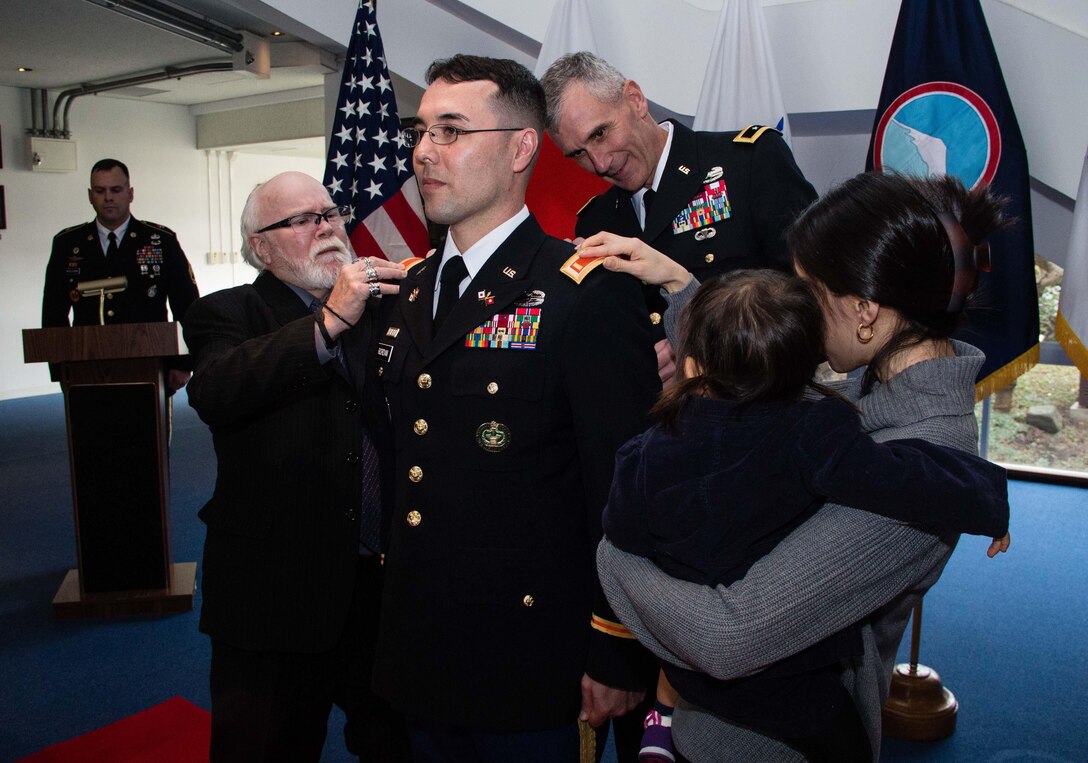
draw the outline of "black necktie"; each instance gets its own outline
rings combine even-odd
[[[106,256],[108,259],[116,256],[118,252],[117,240],[114,232],[110,231],[108,235],[108,246]]]
[[[379,478],[380,463],[378,455],[367,429],[363,427],[359,453],[357,457],[362,462],[362,483],[359,536],[360,544],[360,553],[367,556],[381,554],[381,496]],[[314,299],[309,305],[310,311],[316,314],[324,307],[321,301]],[[341,353],[338,357],[338,361],[351,378],[350,368]],[[349,453],[349,460],[353,459],[357,454]],[[358,384],[353,381],[356,391],[360,392]]]
[[[437,333],[438,329],[449,314],[460,296],[459,291],[460,282],[469,274],[462,256],[458,255],[446,262],[440,274],[440,288],[439,299],[433,323],[433,332]]]

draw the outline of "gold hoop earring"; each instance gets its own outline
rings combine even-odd
[[[867,344],[872,341],[875,333],[871,324],[860,323],[856,330],[856,334],[858,341],[862,344]],[[867,330],[867,334],[863,333]]]

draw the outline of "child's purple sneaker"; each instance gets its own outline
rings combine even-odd
[[[638,757],[639,763],[675,763],[675,757],[673,750],[671,736],[671,715],[662,715],[658,710],[651,710],[647,715],[644,721],[644,733],[641,740],[641,747]]]

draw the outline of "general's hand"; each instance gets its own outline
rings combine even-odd
[[[1005,553],[1009,547],[1011,542],[1011,535],[1008,533],[1002,538],[994,538],[987,551],[987,557],[992,558],[998,553]]]
[[[355,325],[364,312],[368,299],[379,295],[390,295],[399,293],[399,280],[405,277],[405,270],[402,264],[374,258],[363,258],[340,268],[340,272],[326,303],[335,314],[330,316],[326,311],[325,324],[330,336],[335,339],[338,335],[349,328],[344,321]],[[344,320],[340,320],[336,315],[341,316]]]
[[[684,288],[689,282],[692,276],[687,270],[664,254],[638,239],[621,237],[607,232],[600,232],[583,240],[578,250],[580,256],[605,257],[604,266],[610,270],[632,274],[647,284],[661,286],[671,293]]]
[[[177,369],[169,369],[167,373],[166,383],[169,393],[172,394],[178,390],[185,386],[192,374],[190,371]]]
[[[645,698],[645,691],[630,691],[609,687],[592,679],[586,673],[581,680],[582,704],[579,720],[585,721],[594,727],[598,727],[610,718],[622,716],[634,709]]]

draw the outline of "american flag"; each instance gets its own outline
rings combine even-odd
[[[373,2],[360,3],[352,33],[338,97],[324,180],[334,204],[351,206],[352,212],[347,228],[353,247],[359,256],[379,256],[394,261],[426,254],[429,244],[421,201],[412,171],[411,151],[400,138],[398,114],[378,27]]]

